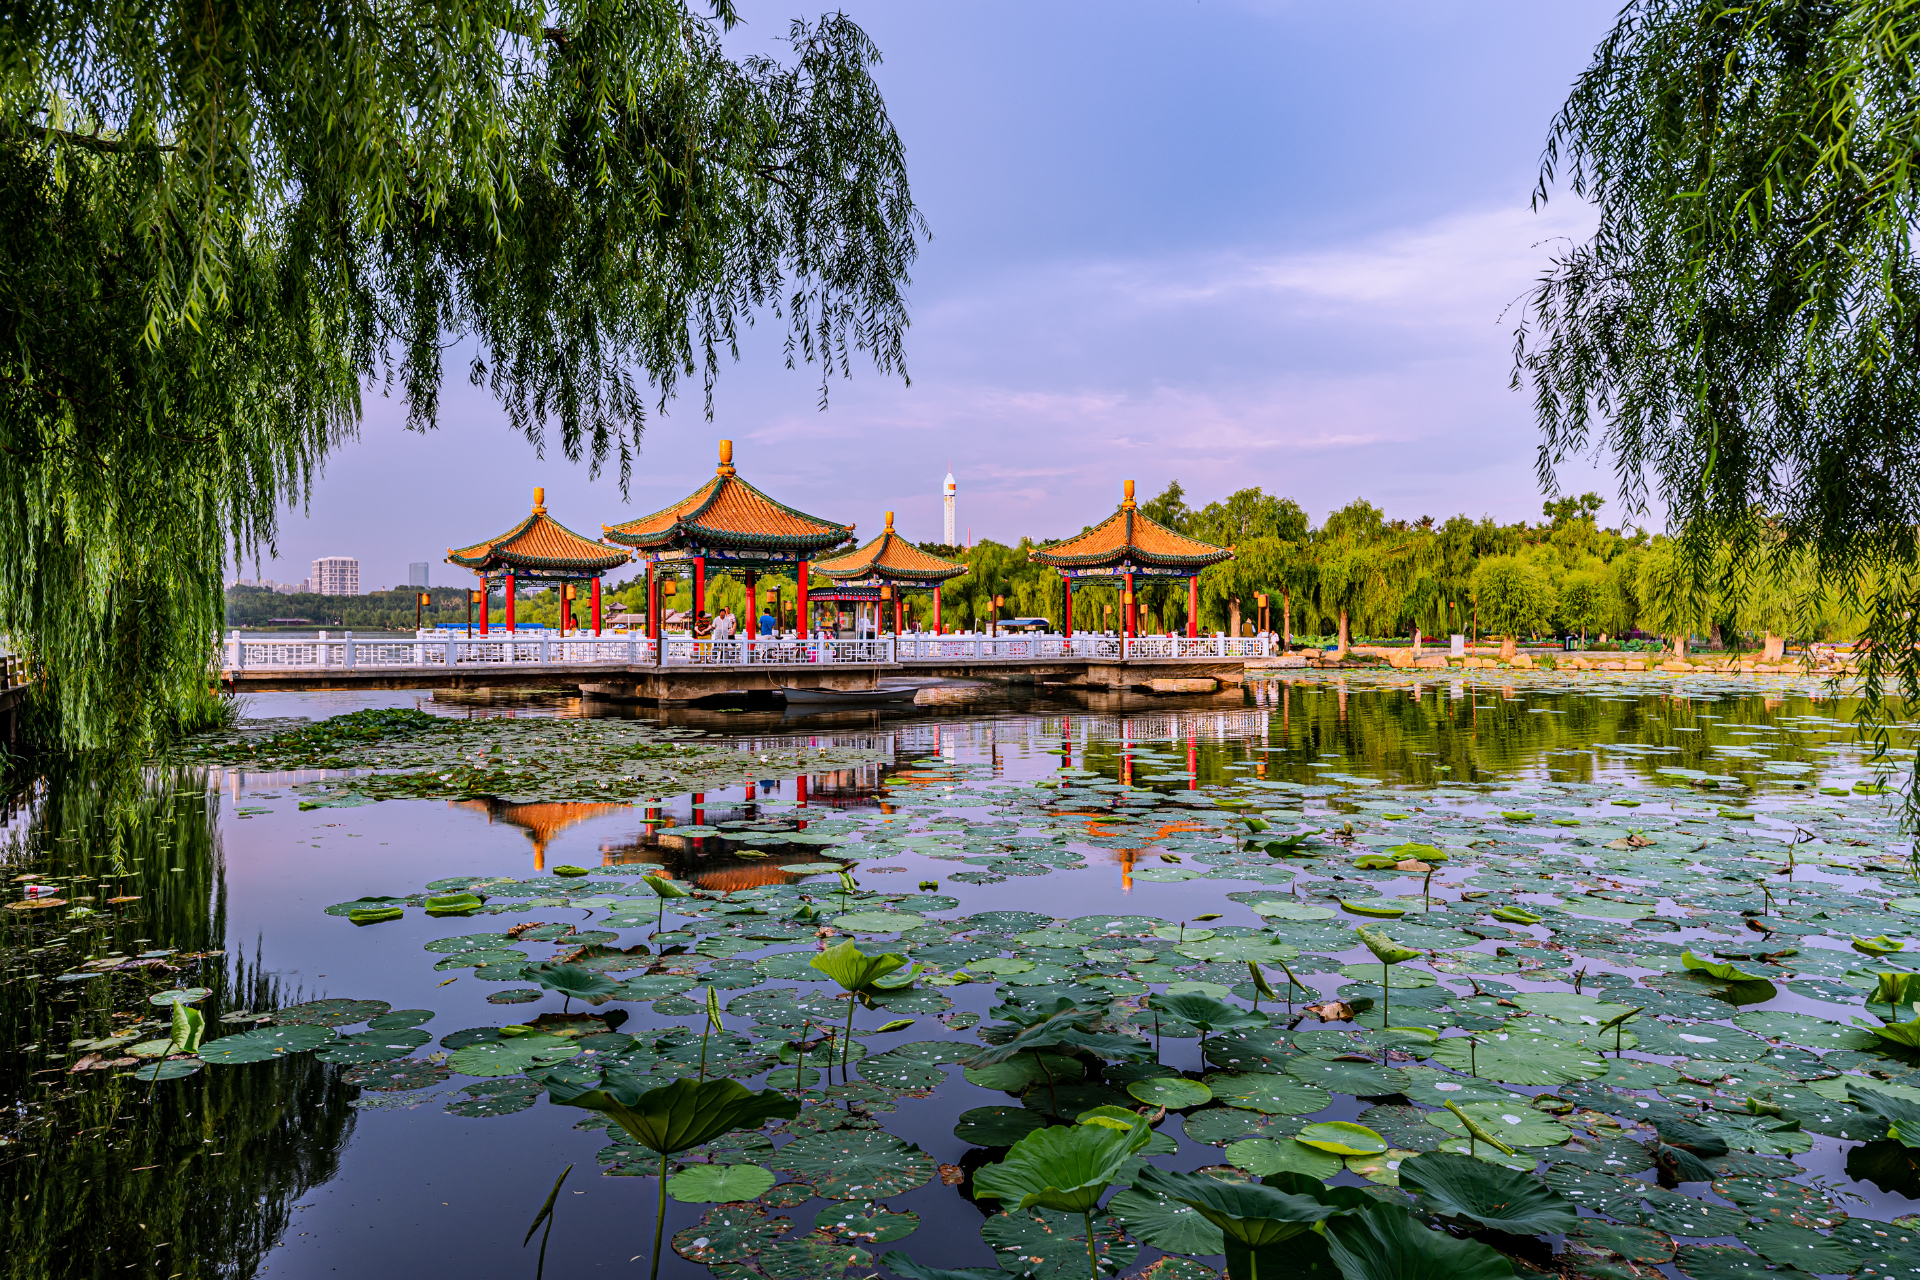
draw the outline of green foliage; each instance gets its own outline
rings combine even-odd
[[[1037,1130],[1015,1143],[1003,1161],[981,1168],[974,1176],[974,1196],[1000,1200],[1009,1207],[1025,1209],[1037,1206],[1062,1212],[1085,1213],[1093,1209],[1126,1162],[1152,1139],[1152,1131],[1144,1117],[1137,1117],[1131,1126],[1123,1129],[1101,1124],[1054,1126]]]
[[[742,323],[777,301],[790,355],[845,373],[858,352],[887,372],[901,371],[905,279],[922,225],[907,188],[902,150],[869,71],[879,54],[856,24],[838,14],[789,28],[790,60],[730,57],[722,39],[735,14],[724,0],[706,17],[678,0],[575,0],[544,8],[464,0],[435,8],[242,6],[213,16],[172,2],[139,13],[96,4],[35,7],[0,33],[0,209],[9,228],[0,287],[7,490],[0,508],[0,629],[37,664],[42,733],[70,749],[137,746],[207,719],[207,642],[222,623],[222,565],[273,545],[279,507],[302,502],[315,469],[357,428],[362,385],[392,379],[417,429],[437,421],[444,348],[462,338],[474,349],[468,376],[489,388],[533,444],[628,472],[645,412],[697,375],[709,391]]]
[[[1400,1164],[1400,1186],[1417,1194],[1422,1209],[1440,1216],[1464,1221],[1479,1227],[1520,1235],[1557,1234],[1570,1230],[1578,1219],[1575,1206],[1558,1192],[1529,1176],[1493,1163],[1445,1151],[1412,1156]]]
[[[616,1069],[607,1071],[599,1086],[569,1083],[558,1077],[547,1082],[551,1102],[602,1112],[619,1125],[637,1144],[662,1155],[672,1155],[695,1148],[734,1129],[756,1128],[771,1118],[791,1119],[799,1114],[800,1104],[774,1090],[753,1092],[731,1079],[714,1079],[699,1083],[684,1078],[658,1088],[644,1088],[648,1078]]]
[[[1515,556],[1496,556],[1483,561],[1474,568],[1471,581],[1473,598],[1478,607],[1480,627],[1489,632],[1504,635],[1517,635],[1546,629],[1557,606],[1557,595],[1551,578],[1539,566]]]

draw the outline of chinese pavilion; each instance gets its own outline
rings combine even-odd
[[[600,630],[600,575],[630,561],[630,552],[576,534],[549,516],[544,501],[544,488],[535,488],[531,514],[502,535],[462,549],[448,549],[446,561],[478,573],[489,594],[495,578],[504,579],[506,629],[511,633],[515,627],[515,592],[517,579],[560,582],[591,577],[591,628],[597,635]],[[482,609],[481,634],[488,632],[488,610]],[[563,600],[561,618],[564,631],[570,605]]]
[[[791,569],[797,577],[797,618],[807,617],[810,561],[819,553],[835,548],[851,540],[853,528],[799,512],[776,501],[736,475],[731,440],[720,440],[716,476],[686,498],[656,513],[602,528],[606,540],[637,549],[648,565],[649,633],[655,640],[661,638],[658,567],[663,564],[690,563],[695,578],[691,620],[696,629],[705,611],[707,578],[710,572],[739,572],[747,589],[747,637],[755,637],[758,627],[757,576],[761,571]]]
[[[893,512],[888,511],[882,533],[863,547],[815,564],[813,571],[832,582],[832,589],[816,593],[815,599],[840,601],[881,602],[882,610],[890,599],[894,634],[902,630],[902,597],[909,591],[930,591],[933,597],[935,634],[940,633],[940,590],[942,583],[970,572],[967,565],[930,554],[895,534]]]
[[[1187,635],[1198,636],[1198,575],[1205,567],[1232,559],[1232,551],[1171,531],[1140,512],[1135,501],[1135,482],[1127,480],[1121,507],[1102,524],[1080,535],[1030,552],[1030,561],[1060,569],[1065,592],[1064,631],[1072,635],[1072,594],[1076,584],[1086,580],[1123,578],[1122,617],[1125,635],[1138,635],[1138,611],[1134,588],[1136,577],[1185,578],[1189,584]]]

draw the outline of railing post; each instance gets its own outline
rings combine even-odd
[[[450,639],[445,642],[445,665],[451,670],[456,664],[456,642]]]
[[[539,641],[539,656],[538,660],[541,665],[547,665],[549,661],[549,641],[543,633]]]
[[[351,630],[344,632],[344,665],[350,669],[355,667],[356,663],[355,642]]]

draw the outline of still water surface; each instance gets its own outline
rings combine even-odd
[[[822,847],[869,846],[855,873],[863,889],[913,896],[924,881],[960,903],[934,917],[1032,911],[1061,921],[1109,914],[1258,927],[1248,890],[1339,906],[1325,879],[1338,869],[1341,896],[1421,903],[1423,876],[1349,870],[1350,855],[1417,840],[1453,853],[1426,888],[1457,925],[1467,879],[1539,909],[1563,903],[1522,861],[1568,853],[1567,835],[1678,831],[1689,818],[1719,841],[1700,862],[1808,844],[1795,883],[1869,890],[1910,852],[1881,799],[1852,790],[1873,777],[1852,737],[1849,704],[1804,688],[1678,696],[1652,681],[1580,693],[1552,683],[1313,679],[1260,685],[1245,699],[1108,707],[1030,702],[967,718],[673,714],[755,752],[798,741],[875,750],[876,763],[819,776],[779,771],[752,784],[643,806],[408,800],[302,810],[298,775],[179,770],[136,781],[59,777],[40,783],[11,818],[10,875],[141,897],[122,925],[8,924],[6,1086],[18,1120],[0,1157],[6,1276],[533,1275],[521,1238],[560,1170],[570,1165],[545,1263],[548,1275],[643,1275],[652,1227],[652,1179],[599,1176],[603,1132],[574,1127],[588,1113],[541,1103],[503,1116],[451,1115],[468,1077],[399,1093],[358,1089],[309,1054],[162,1082],[152,1091],[109,1070],[72,1075],[69,1041],[117,1026],[101,983],[56,978],[109,952],[224,952],[189,964],[174,981],[215,986],[209,1020],[326,997],[385,1000],[395,1009],[433,1010],[433,1037],[558,1009],[488,1003],[506,985],[434,966],[433,940],[539,919],[597,928],[607,908],[534,906],[530,914],[446,920],[420,914],[359,930],[324,908],[365,896],[408,895],[437,880],[654,863],[712,890],[793,881],[778,865],[820,861]],[[896,1247],[936,1266],[993,1266],[980,1209],[938,1178],[885,1201],[921,1221]],[[939,1086],[876,1117],[942,1165],[961,1165],[973,1149],[953,1133],[960,1112],[1018,1100],[968,1083],[950,1066]],[[1220,796],[1254,801],[1275,831],[1352,832],[1337,861],[1235,856],[1220,839]],[[479,707],[386,693],[259,696],[255,716],[320,718],[366,707],[416,706],[442,715],[580,715],[577,701]],[[953,1015],[986,1012],[1006,994],[988,981],[941,988],[909,1030],[863,1038],[868,1053],[931,1038],[975,1043]],[[1748,884],[1729,886],[1670,938],[1736,940],[1743,907],[1794,915]],[[1183,980],[1246,988],[1244,964],[1127,975],[1117,961],[1102,973],[1123,998]],[[1835,1016],[1861,1008],[1857,992],[1796,984],[1762,1007]],[[1293,966],[1322,997],[1348,983],[1335,966],[1369,957],[1359,948]],[[1845,1141],[1818,1134],[1799,1165],[1845,1186]],[[1222,1145],[1187,1138],[1155,1162],[1175,1170],[1222,1164]],[[1858,1183],[1854,1215],[1889,1219],[1920,1204]],[[1162,1040],[1162,1061],[1196,1075],[1204,1064],[1192,1035]],[[625,1033],[699,1020],[628,1002]],[[1803,930],[1801,948],[1844,954],[1847,928]],[[1065,780],[1082,803],[1039,807],[1032,784]],[[1317,1119],[1358,1117],[1369,1105],[1339,1093]],[[670,1204],[669,1235],[700,1220],[704,1205]],[[1487,824],[1521,809],[1504,844],[1487,844]],[[782,1209],[804,1231],[825,1200]],[[669,1254],[663,1273],[697,1277],[707,1269]],[[829,838],[799,849],[773,838],[798,829]],[[1506,975],[1510,992],[1572,990]],[[1606,922],[1574,916],[1598,951]],[[1021,836],[1046,857],[1005,856]],[[834,876],[805,880],[831,902]],[[652,928],[630,928],[617,945],[646,941]],[[115,849],[129,879],[103,874]]]

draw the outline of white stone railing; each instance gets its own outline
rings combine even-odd
[[[355,639],[350,632],[311,638],[246,637],[235,631],[222,642],[222,666],[230,671],[312,671],[544,666],[744,666],[855,665],[978,660],[1039,661],[1068,658],[1119,659],[1139,658],[1220,659],[1268,656],[1267,638],[1084,635],[1028,634],[1007,636],[910,634],[861,640],[736,639],[715,641],[668,636],[663,657],[656,657],[655,642],[642,635],[560,635],[549,633],[493,633],[486,637],[451,637],[427,632],[413,639]]]

